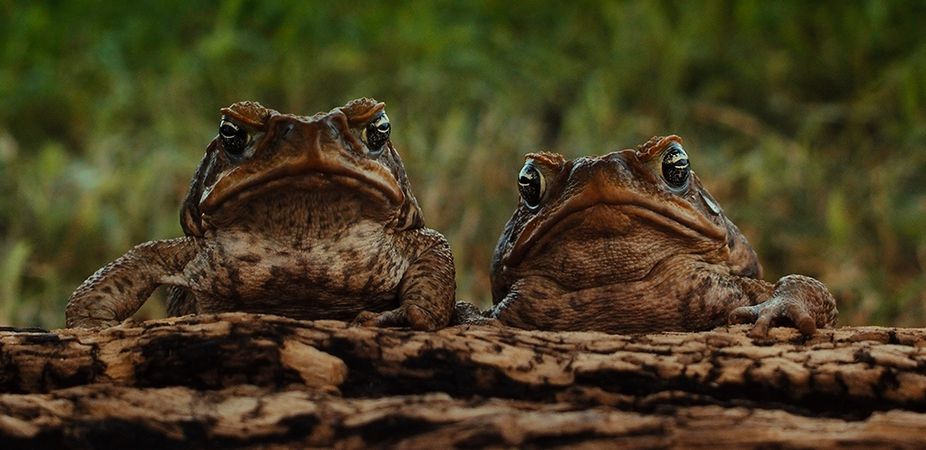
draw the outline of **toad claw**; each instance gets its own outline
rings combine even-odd
[[[830,327],[835,325],[838,313],[835,300],[823,284],[812,278],[799,275],[788,275],[780,279],[774,286],[772,296],[764,302],[751,306],[736,308],[729,314],[728,319],[730,323],[756,323],[749,336],[760,338],[767,337],[768,329],[772,325],[791,322],[803,335],[813,335],[819,327]]]
[[[383,312],[362,311],[353,321],[353,325],[385,327],[402,327],[406,326],[418,331],[429,331],[437,329],[440,325],[436,319],[430,313],[420,306],[414,305],[404,305],[395,309]]]
[[[769,327],[775,324],[791,322],[803,335],[813,335],[817,330],[816,322],[807,309],[804,304],[792,298],[776,296],[760,304],[736,308],[729,314],[729,322],[734,323],[756,323],[748,335],[754,338],[767,338]]]

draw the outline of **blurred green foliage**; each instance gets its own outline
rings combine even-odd
[[[448,235],[457,258],[460,299],[490,302],[487,268],[495,240],[516,203],[515,177],[525,152],[547,149],[575,156],[632,147],[656,134],[682,134],[698,174],[757,248],[770,280],[791,272],[810,274],[826,282],[838,297],[842,324],[926,325],[926,32],[926,2],[860,2],[745,1],[627,2],[255,2],[147,1],[125,2],[0,2],[0,320],[2,324],[61,326],[67,295],[92,272],[139,242],[180,235],[177,209],[203,150],[216,132],[219,107],[248,98],[282,111],[309,114],[337,106],[354,97],[371,96],[387,102],[397,146],[402,153],[429,225]]]

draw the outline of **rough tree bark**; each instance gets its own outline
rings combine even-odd
[[[127,323],[105,330],[0,330],[0,447],[79,448],[125,445],[165,448],[302,446],[442,448],[456,446],[573,446],[713,447],[719,445],[795,447],[926,447],[926,330],[867,327],[823,330],[809,339],[788,328],[773,329],[768,340],[754,340],[745,335],[749,327],[739,326],[698,333],[664,333],[630,336],[590,333],[549,333],[490,327],[455,327],[432,333],[358,327],[330,321],[305,322],[277,317],[235,313]]]

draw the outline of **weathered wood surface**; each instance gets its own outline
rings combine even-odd
[[[779,410],[713,406],[687,406],[668,409],[658,414],[645,414],[605,407],[589,407],[561,402],[544,403],[496,399],[456,399],[441,393],[356,399],[303,390],[270,391],[254,386],[238,386],[216,391],[199,391],[183,387],[159,388],[130,388],[107,385],[92,385],[61,390],[50,394],[0,395],[0,430],[9,446],[60,448],[62,441],[69,447],[98,448],[154,447],[161,448],[244,447],[252,446],[369,448],[392,447],[435,449],[458,447],[562,447],[591,446],[713,448],[734,446],[802,448],[843,447],[921,447],[926,441],[923,435],[926,414],[906,411],[879,412],[854,423],[838,419],[806,417]]]
[[[427,448],[450,446],[543,446],[597,444],[640,446],[711,446],[716,445],[806,447],[837,446],[926,446],[926,330],[866,327],[823,330],[809,339],[788,328],[773,329],[768,340],[752,340],[745,325],[699,333],[662,333],[638,336],[536,332],[484,326],[454,327],[433,333],[358,327],[330,321],[303,322],[272,316],[225,314],[123,324],[106,330],[0,331],[0,409],[0,445],[92,447],[130,443],[172,447],[291,445],[361,447],[398,445]]]

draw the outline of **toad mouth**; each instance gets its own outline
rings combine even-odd
[[[536,217],[526,225],[514,247],[506,266],[516,266],[527,257],[541,251],[552,237],[556,236],[559,228],[573,224],[571,219],[584,214],[592,209],[600,207],[613,207],[636,219],[646,221],[679,235],[725,242],[727,233],[724,229],[696,214],[687,214],[681,204],[667,204],[655,201],[632,192],[613,188],[601,192],[597,190],[574,198],[558,206],[544,217]]]
[[[386,175],[387,169],[378,165],[360,171],[339,165],[331,164],[313,158],[296,164],[284,166],[259,175],[236,172],[237,168],[230,171],[203,192],[200,202],[201,210],[206,213],[218,210],[227,202],[233,199],[242,200],[279,189],[296,187],[315,188],[326,182],[336,183],[351,189],[381,196],[393,205],[399,205],[404,202],[405,196],[398,184]]]

